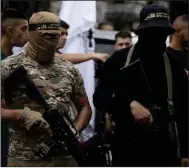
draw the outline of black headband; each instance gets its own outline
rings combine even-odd
[[[40,23],[38,24],[29,24],[29,31],[46,30],[59,30],[60,26],[60,24],[58,23]]]

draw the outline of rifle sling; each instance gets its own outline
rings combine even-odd
[[[168,96],[167,102],[168,100],[168,106],[171,106],[173,110],[173,105],[172,90],[172,72],[171,68],[170,61],[166,53],[164,53],[163,56],[164,59],[165,69],[167,80]],[[123,68],[126,68],[129,64],[133,54],[135,47],[135,45],[133,45],[130,49],[128,53],[127,60],[126,58],[126,62]],[[169,109],[169,111],[171,114],[172,115],[173,115],[173,111]]]

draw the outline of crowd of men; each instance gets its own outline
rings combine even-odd
[[[5,90],[7,80],[11,75],[19,66],[23,66],[34,83],[47,102],[52,108],[59,109],[63,109],[68,116],[72,116],[71,104],[74,104],[77,111],[75,118],[72,122],[76,130],[79,134],[84,130],[89,123],[92,113],[82,78],[78,70],[73,64],[84,62],[93,59],[97,59],[104,62],[98,78],[98,82],[93,97],[93,102],[97,112],[104,116],[104,120],[105,126],[103,127],[106,141],[110,142],[110,147],[112,154],[112,166],[183,166],[188,166],[188,49],[188,16],[184,15],[177,17],[173,24],[171,24],[167,9],[158,5],[147,5],[140,11],[140,24],[134,33],[138,36],[138,42],[133,46],[130,32],[120,32],[115,35],[115,53],[110,57],[106,54],[101,53],[83,54],[65,54],[58,51],[65,46],[68,33],[69,25],[53,13],[44,11],[32,14],[28,22],[26,17],[19,11],[15,9],[8,9],[3,12],[1,18],[2,23],[1,28],[2,35],[1,40],[1,117],[2,121],[1,126],[1,160],[2,166],[47,167],[70,167],[80,166],[77,161],[72,155],[72,151],[67,150],[67,143],[63,143],[59,148],[52,152],[52,156],[50,160],[45,160],[35,153],[35,149],[39,138],[44,135],[50,138],[53,134],[53,129],[43,116],[45,110],[42,105],[28,96],[28,89],[19,84],[16,89],[12,91],[11,95],[12,103],[9,102]],[[13,46],[24,47],[24,51],[12,55],[12,50]],[[170,44],[166,48],[166,38],[170,36]]]

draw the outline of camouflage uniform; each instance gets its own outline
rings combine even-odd
[[[70,101],[74,102],[77,98],[82,97],[87,97],[84,87],[83,80],[79,72],[70,62],[66,61],[61,58],[56,56],[53,62],[50,66],[46,67],[41,65],[36,62],[24,52],[21,52],[14,56],[11,56],[1,62],[1,87],[4,81],[17,66],[23,65],[28,72],[30,76],[45,98],[50,105],[56,106],[57,102],[66,104],[66,108],[69,115],[71,115],[70,110]],[[39,133],[33,132],[28,132],[24,130],[21,126],[13,122],[10,126],[12,130],[11,133],[9,153],[9,166],[19,166],[23,163],[24,166],[50,166],[76,166],[76,164],[72,157],[68,156],[66,152],[62,150],[58,152],[55,157],[53,162],[42,161],[34,155],[33,149],[36,145],[36,140],[40,137]],[[41,105],[31,101],[26,95],[20,92],[13,93],[13,98],[14,102],[9,109],[23,109],[24,107],[28,107],[32,110],[37,111],[43,113],[44,111]],[[65,162],[62,162],[67,160],[67,163]],[[3,98],[3,91],[2,96]]]

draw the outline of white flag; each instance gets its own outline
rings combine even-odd
[[[93,37],[92,39],[93,30],[95,26],[96,22],[96,1],[62,1],[62,3],[59,15],[61,19],[68,23],[70,27],[68,31],[68,38],[66,44],[64,48],[60,50],[63,53],[85,53],[94,52],[95,48],[95,43]],[[94,127],[95,111],[93,103],[93,95],[95,87],[94,70],[94,62],[95,61],[91,60],[80,64],[75,65],[79,70],[83,78],[85,87],[92,110],[93,113],[91,118],[90,125],[83,131],[85,135],[90,136],[91,131],[93,134]]]

